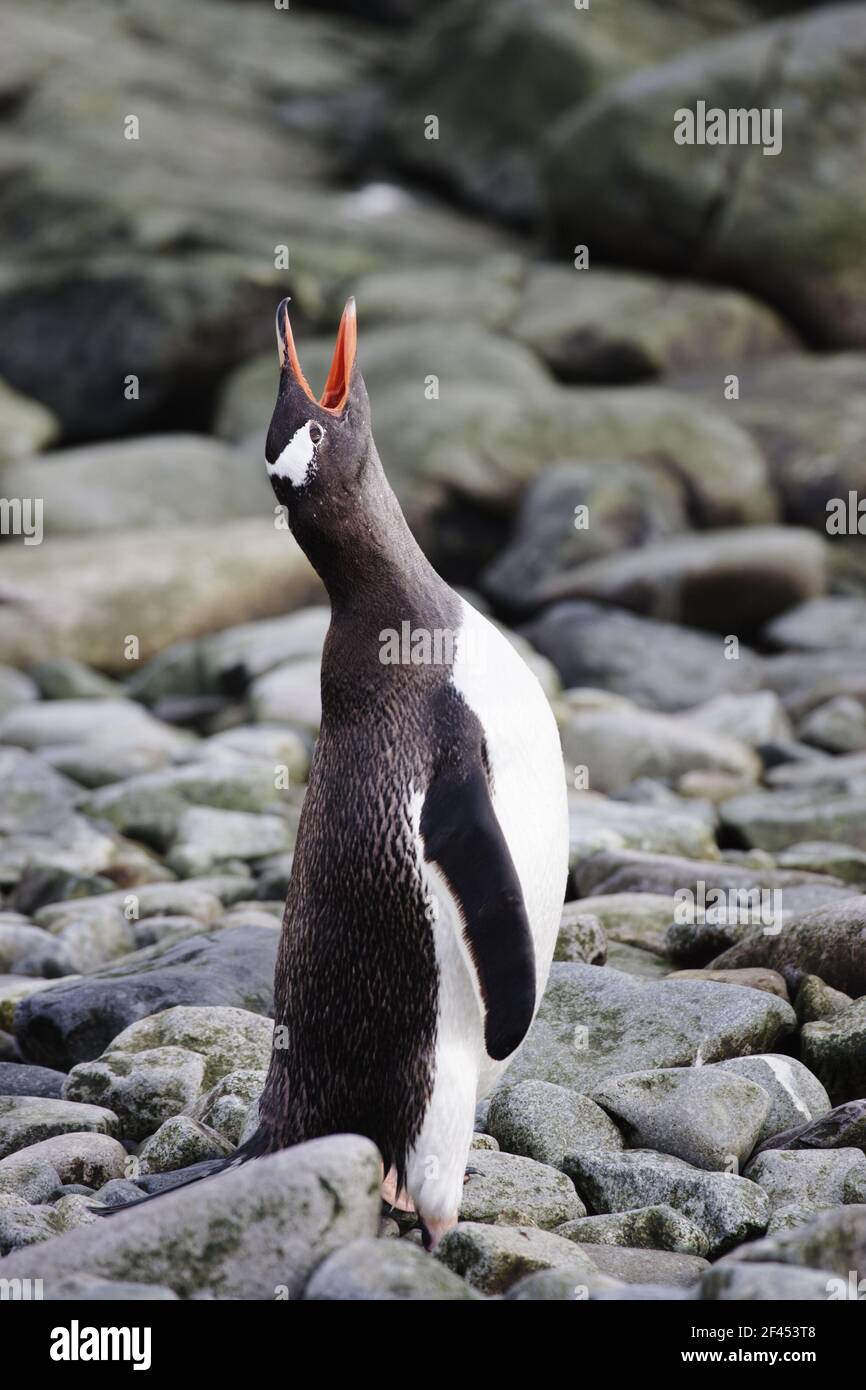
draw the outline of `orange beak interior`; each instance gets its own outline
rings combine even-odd
[[[301,369],[294,341],[288,313],[287,301],[282,305],[281,330],[279,345],[281,366],[289,365],[295,379],[302,387],[311,401],[333,414],[340,414],[346,405],[357,348],[357,318],[354,298],[350,298],[345,306],[338,331],[335,348],[327,380],[322,395],[317,401]]]

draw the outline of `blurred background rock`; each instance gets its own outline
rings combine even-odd
[[[272,323],[277,299],[290,293],[303,362],[313,384],[323,381],[344,297],[358,297],[361,352],[381,455],[415,532],[442,572],[532,641],[547,689],[587,685],[665,712],[694,707],[716,695],[770,691],[834,753],[863,750],[865,566],[862,536],[827,534],[827,502],[866,492],[866,5],[790,5],[769,0],[592,0],[587,9],[543,0],[342,3],[134,0],[45,0],[37,8],[4,2],[0,102],[0,488],[5,498],[43,498],[43,543],[9,534],[0,548],[0,654],[13,707],[29,669],[48,698],[104,697],[100,672],[171,720],[210,734],[251,715],[316,730],[320,586],[275,513],[261,455],[277,379]],[[782,108],[783,148],[683,146],[673,140],[674,110],[696,104]],[[243,638],[237,661],[215,657],[219,631],[290,615]],[[310,610],[316,640],[296,648],[294,612]],[[743,641],[741,659],[725,660],[719,636]]]

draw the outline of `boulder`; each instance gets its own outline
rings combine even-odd
[[[163,1195],[159,1201],[119,1213],[31,1253],[26,1250],[8,1257],[0,1266],[0,1277],[42,1277],[47,1298],[71,1274],[86,1273],[116,1280],[132,1279],[170,1287],[183,1299],[205,1291],[217,1298],[263,1300],[300,1297],[312,1271],[326,1256],[360,1236],[375,1236],[379,1217],[380,1160],[372,1143],[358,1136],[342,1135],[312,1141],[264,1158],[213,1183],[200,1183]]]

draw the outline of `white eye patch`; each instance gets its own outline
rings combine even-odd
[[[288,480],[295,488],[303,485],[314,475],[317,449],[324,436],[324,431],[317,421],[309,420],[296,431],[273,464],[265,462],[269,477],[276,476]]]

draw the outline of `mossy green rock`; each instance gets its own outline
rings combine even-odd
[[[192,1111],[194,1118],[199,1120],[234,1145],[239,1144],[250,1107],[257,1101],[263,1090],[267,1074],[266,1069],[244,1068],[228,1072],[196,1102]]]
[[[144,1174],[163,1173],[186,1167],[205,1160],[227,1157],[233,1152],[233,1146],[214,1131],[186,1114],[178,1114],[163,1122],[159,1129],[142,1145],[138,1155],[140,1166],[139,1171]]]
[[[69,1100],[109,1102],[114,1109],[125,1137],[140,1140],[154,1133],[165,1120],[185,1109],[197,1099],[202,1089],[206,1059],[198,1053],[178,1046],[159,1046],[132,1052],[111,1051],[92,1061],[80,1063],[71,1070],[64,1086],[64,1094]]]
[[[463,1221],[515,1226],[533,1226],[548,1229],[586,1213],[569,1178],[551,1166],[524,1156],[493,1151],[473,1150],[468,1166],[468,1178],[463,1187],[460,1214]]]
[[[719,984],[669,981],[639,983],[612,968],[554,962],[542,1005],[523,1047],[509,1068],[509,1084],[526,1079],[545,1080],[586,1093],[609,1077],[646,1067],[690,1067],[699,1057],[704,1063],[743,1053],[763,1051],[795,1027],[793,1009],[773,995]]]
[[[574,1276],[574,1285],[582,1285],[598,1276],[599,1272],[593,1261],[570,1242],[537,1227],[488,1225],[475,1222],[461,1222],[444,1235],[435,1256],[473,1287],[487,1294],[502,1294],[522,1277],[537,1270],[564,1269]]]
[[[807,1065],[820,1079],[826,1088],[834,1105],[862,1097],[866,1091],[866,998],[861,998],[828,1020],[812,1022],[805,1025],[801,1032],[802,1055]]]
[[[560,246],[572,248],[576,218],[583,238],[597,255],[616,260],[639,258],[645,266],[669,270],[688,264],[694,273],[756,290],[824,345],[861,346],[866,336],[866,293],[859,232],[866,204],[857,171],[862,127],[866,21],[860,7],[835,6],[768,24],[673,57],[641,73],[639,81],[622,80],[562,119],[552,136],[552,155],[546,166],[546,191]],[[743,143],[735,152],[697,142],[682,145],[675,140],[676,111],[694,110],[698,99],[723,110],[753,107],[758,90],[764,107],[784,109],[783,145],[768,159],[757,144]]]
[[[443,1264],[406,1240],[365,1238],[361,1237],[329,1255],[316,1269],[303,1294],[306,1301],[472,1301],[482,1297],[472,1287]]]
[[[204,1058],[203,1081],[209,1088],[230,1072],[242,1067],[267,1069],[271,1057],[273,1026],[271,1019],[242,1009],[227,1007],[191,1007],[177,1006],[133,1023],[111,1041],[109,1052],[135,1054],[152,1048],[172,1046],[192,1050]]]
[[[375,1236],[379,1218],[380,1157],[371,1142],[358,1136],[344,1135],[317,1140],[266,1157],[240,1171],[223,1174],[217,1183],[201,1183],[163,1195],[159,1201],[115,1214],[38,1251],[13,1254],[0,1267],[2,1277],[41,1277],[48,1299],[69,1275],[83,1272],[108,1278],[166,1285],[183,1297],[206,1291],[219,1298],[268,1300],[300,1297],[313,1269],[329,1254],[359,1236]]]
[[[566,1152],[580,1149],[615,1150],[623,1148],[623,1140],[617,1127],[592,1100],[565,1087],[540,1080],[526,1080],[502,1088],[491,1099],[486,1121],[489,1131],[507,1153],[524,1155],[541,1163],[561,1168]]]
[[[714,1171],[736,1172],[752,1152],[772,1106],[768,1093],[759,1085],[733,1073],[710,1067],[690,1067],[637,1072],[610,1078],[592,1092],[592,1099],[610,1114],[631,1146],[669,1153],[699,1167]]]
[[[635,1148],[618,1154],[573,1153],[566,1156],[564,1167],[573,1180],[590,1213],[628,1211],[642,1206],[663,1204],[672,1207],[692,1220],[707,1236],[711,1259],[744,1241],[763,1234],[769,1221],[770,1207],[766,1194],[757,1184],[729,1173],[707,1172],[669,1155]]]
[[[75,1102],[82,1098],[66,1094],[64,1099],[17,1096],[0,1097],[0,1159],[51,1137],[84,1131],[109,1135],[118,1134],[118,1116],[110,1109],[100,1104]]]
[[[669,1205],[659,1204],[628,1211],[589,1216],[565,1223],[556,1229],[556,1234],[583,1245],[597,1245],[672,1251],[704,1257],[709,1247],[707,1237],[697,1224]]]

